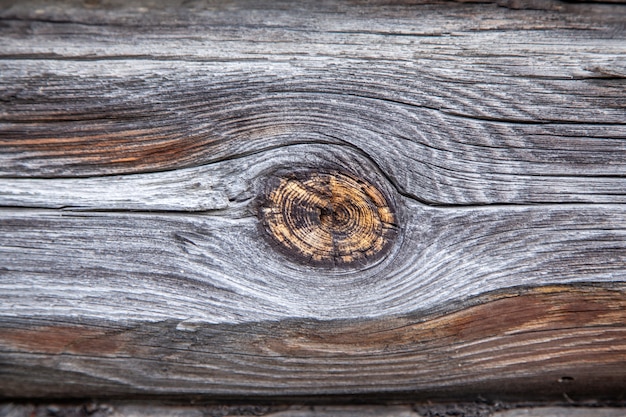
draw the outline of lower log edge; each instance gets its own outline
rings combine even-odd
[[[497,403],[475,402],[424,403],[362,404],[338,404],[226,403],[173,403],[154,401],[90,401],[81,402],[0,403],[0,417],[128,417],[159,416],[200,417],[253,416],[280,417],[448,417],[619,417],[623,417],[625,409],[616,404],[586,404],[581,406],[541,403]]]
[[[608,286],[557,286],[510,290],[484,295],[442,312],[357,320],[319,321],[294,319],[285,321],[219,325],[173,321],[130,323],[62,318],[0,318],[0,395],[4,398],[137,398],[141,397],[231,399],[242,398],[298,400],[315,398],[330,400],[350,397],[356,401],[418,399],[561,400],[576,402],[591,400],[622,400],[626,393],[626,293],[623,284]]]

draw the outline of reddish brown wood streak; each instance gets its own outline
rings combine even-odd
[[[33,172],[21,172],[22,175],[35,176],[57,172],[64,176],[71,173],[75,175],[118,174],[158,171],[183,167],[191,164],[213,149],[209,145],[216,141],[212,138],[191,136],[174,133],[155,128],[144,128],[140,129],[125,130],[103,134],[79,135],[64,137],[37,137],[33,135],[16,138],[2,137],[0,141],[2,152],[16,160],[34,160],[46,169],[39,169]]]
[[[343,325],[321,326],[312,332],[307,328],[305,332],[287,330],[278,338],[273,340],[275,348],[294,355],[305,353],[310,354],[327,350],[348,355],[368,352],[413,349],[423,343],[439,345],[460,344],[515,335],[519,335],[530,340],[540,332],[565,330],[573,336],[584,333],[584,329],[612,328],[626,331],[626,298],[622,292],[599,289],[577,289],[565,286],[554,286],[538,288],[520,295],[510,294],[498,294],[493,300],[448,314],[423,321],[415,318],[392,318],[381,320],[371,320]]]
[[[307,321],[276,323],[206,325],[189,332],[177,329],[177,322],[141,323],[128,328],[119,324],[30,326],[22,320],[22,327],[7,327],[7,319],[0,330],[0,366],[12,366],[16,375],[28,375],[33,362],[47,370],[49,379],[73,381],[76,375],[63,373],[68,368],[95,379],[114,373],[125,382],[119,387],[108,384],[105,391],[84,386],[79,395],[121,394],[131,388],[146,393],[213,393],[222,388],[228,392],[292,395],[301,391],[310,392],[379,392],[376,384],[366,382],[375,379],[393,390],[448,395],[455,391],[465,396],[487,392],[518,397],[524,393],[542,396],[560,396],[564,389],[559,379],[567,375],[568,391],[584,395],[618,395],[626,380],[626,300],[623,290],[590,287],[582,288],[562,286],[481,296],[474,305],[447,314],[328,322]],[[34,380],[6,380],[3,388],[6,395],[51,395],[50,386]],[[22,369],[14,361],[18,359],[28,365]],[[283,378],[279,387],[273,386],[277,378]],[[261,385],[250,388],[250,379]],[[64,396],[69,392],[54,389]],[[329,368],[334,378],[327,378]]]
[[[280,327],[280,332],[273,331],[264,336],[270,350],[285,356],[318,356],[329,352],[349,356],[361,355],[365,353],[419,350],[422,343],[436,346],[469,343],[496,338],[492,343],[498,345],[497,339],[517,335],[522,340],[535,338],[539,333],[564,331],[574,337],[602,333],[602,329],[626,331],[626,298],[622,292],[603,289],[579,289],[556,286],[536,289],[522,294],[499,294],[492,300],[448,314],[424,320],[416,317],[372,319],[355,322],[326,322],[316,325]],[[137,338],[139,333],[129,329],[120,332],[79,325],[2,329],[0,345],[26,352],[37,352],[53,354],[68,353],[97,355],[128,354],[136,350],[139,344]],[[626,349],[626,339],[621,346]]]
[[[0,345],[8,346],[19,351],[43,353],[55,355],[66,353],[100,356],[113,355],[120,352],[125,341],[116,335],[101,329],[82,326],[67,326],[47,326],[24,329],[3,329],[0,333]]]

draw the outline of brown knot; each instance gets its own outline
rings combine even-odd
[[[365,181],[339,172],[320,173],[311,171],[292,175],[280,179],[273,184],[266,196],[259,213],[264,227],[275,246],[301,262],[322,266],[336,266],[366,263],[379,258],[385,253],[397,234],[395,214],[390,204],[381,191]]]

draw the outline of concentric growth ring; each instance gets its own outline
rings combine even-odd
[[[317,265],[336,266],[366,263],[378,258],[386,252],[397,233],[395,214],[389,202],[379,190],[365,181],[337,172],[305,172],[282,178],[270,189],[260,209],[260,216],[266,231],[276,246],[301,262]]]

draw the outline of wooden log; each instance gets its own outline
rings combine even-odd
[[[626,332],[621,324],[626,318],[623,291],[577,290],[564,287],[519,294],[501,294],[492,301],[482,299],[472,306],[444,315],[333,321],[318,321],[297,319],[237,324],[223,324],[170,320],[155,322],[106,322],[79,315],[80,319],[12,318],[3,321],[2,335],[3,370],[13,383],[3,385],[4,395],[11,397],[27,396],[82,397],[93,395],[114,396],[147,394],[190,395],[207,393],[224,398],[250,396],[299,397],[378,393],[386,397],[445,398],[452,396],[498,398],[517,398],[520,391],[538,400],[567,397],[579,401],[591,398],[613,398],[622,392],[624,379],[623,364],[626,347]]]
[[[377,398],[382,399],[565,399],[572,401],[620,399],[626,386],[626,41],[624,6],[536,1],[508,5],[410,2],[320,3],[244,2],[166,4],[141,0],[127,4],[49,3],[8,1],[0,20],[0,397],[17,398],[149,397],[239,399]]]

